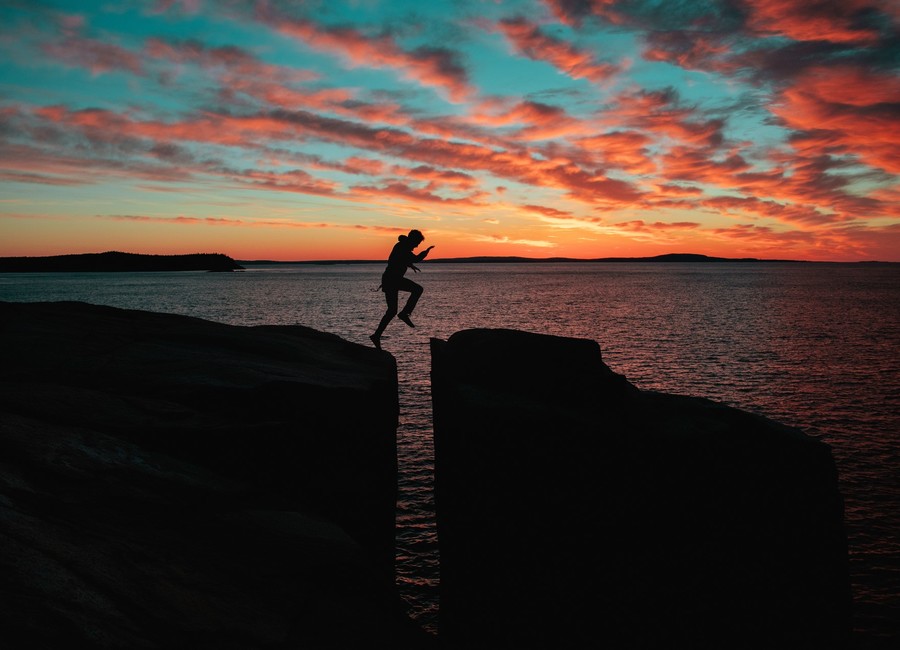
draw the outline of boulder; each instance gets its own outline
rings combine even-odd
[[[0,616],[5,648],[294,648],[347,648],[375,643],[404,648],[428,647],[432,639],[409,621],[394,587],[394,525],[397,483],[396,436],[398,409],[395,361],[391,355],[303,327],[235,327],[187,317],[73,303],[0,303],[0,335],[5,346],[0,381]]]
[[[828,446],[797,429],[705,399],[639,390],[604,364],[597,342],[509,330],[475,329],[431,341],[437,526],[441,568],[439,635],[455,648],[730,648],[845,648],[850,632],[850,596],[847,546],[836,469]]]

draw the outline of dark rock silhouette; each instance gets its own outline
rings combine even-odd
[[[393,582],[396,489],[397,378],[393,356],[302,327],[234,327],[178,316],[70,303],[0,303],[0,334],[5,345],[0,377],[0,618],[4,648],[296,648],[673,648],[844,648],[850,631],[847,553],[835,468],[828,447],[793,428],[706,400],[640,391],[605,365],[596,342],[504,330],[468,330],[432,344],[437,506],[441,567],[441,642],[421,631],[404,616]]]
[[[233,327],[186,317],[70,303],[0,303],[0,334],[4,347],[0,376],[0,618],[4,648],[280,648],[427,647],[433,640],[407,620],[394,587],[394,524],[397,485],[396,434],[398,410],[395,362],[390,355],[302,327]]]
[[[799,431],[758,416],[703,399],[640,391],[605,365],[596,342],[504,330],[466,330],[443,340],[432,339],[432,386],[434,417],[436,505],[441,567],[440,634],[453,648],[645,648],[738,649],[783,648],[834,649],[847,647],[850,628],[850,592],[842,504],[830,448]]]
[[[152,255],[115,252],[107,252],[38,257],[0,257],[0,272],[134,272],[157,271],[236,271],[244,268],[231,258],[223,254],[202,253],[181,255]]]

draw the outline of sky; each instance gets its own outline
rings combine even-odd
[[[195,0],[97,1],[1,0],[0,5],[0,256],[34,256],[111,251],[157,254],[223,253],[239,260],[384,259],[398,236],[414,228],[423,231],[434,258],[484,255],[589,258],[687,253],[772,259],[900,261],[900,3],[895,0]]]

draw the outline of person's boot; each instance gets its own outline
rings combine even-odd
[[[410,327],[415,327],[414,323],[412,322],[408,313],[404,312],[401,312],[396,316]]]

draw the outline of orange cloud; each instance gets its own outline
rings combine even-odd
[[[704,198],[698,204],[719,213],[726,213],[751,214],[761,217],[769,217],[785,223],[808,224],[826,224],[844,220],[843,216],[833,213],[824,213],[812,207],[759,199],[754,197],[721,197]]]
[[[603,161],[607,166],[622,169],[635,174],[645,174],[655,172],[657,167],[649,152],[649,146],[655,141],[646,133],[635,130],[618,130],[576,140],[578,146],[589,151]]]
[[[728,59],[729,48],[721,42],[721,36],[685,31],[652,31],[647,34],[646,40],[647,44],[642,55],[645,60],[668,62],[687,69],[701,69],[707,71],[727,72],[733,70],[735,66]]]
[[[630,181],[608,177],[602,170],[586,169],[563,158],[542,158],[522,148],[500,150],[475,144],[430,138],[422,138],[398,129],[380,128],[303,111],[274,110],[243,115],[207,114],[179,122],[140,120],[133,116],[97,109],[73,111],[59,107],[39,108],[34,114],[58,125],[76,129],[99,146],[129,146],[132,154],[146,154],[159,150],[159,143],[192,142],[258,148],[261,140],[278,142],[306,138],[315,138],[399,157],[444,169],[432,180],[455,183],[463,182],[464,177],[442,173],[450,170],[471,174],[481,172],[531,185],[562,190],[570,197],[607,207],[639,200],[644,194]],[[223,175],[236,180],[278,190],[327,194],[335,192],[334,185],[297,178],[295,172],[233,171],[202,162],[193,164],[193,173]],[[417,196],[426,201],[434,201],[433,192],[408,189],[394,183],[371,191]],[[170,171],[177,176],[177,168]]]
[[[657,185],[657,193],[662,196],[698,196],[704,193],[699,187],[687,186],[668,183]]]
[[[596,130],[594,126],[584,121],[573,118],[562,108],[535,101],[516,102],[512,107],[501,107],[499,111],[491,113],[480,111],[472,114],[469,119],[481,126],[500,127],[516,125],[520,127],[505,134],[506,142],[537,141],[590,133]],[[498,142],[499,138],[492,136],[488,141]],[[488,107],[489,103],[483,101],[483,106]]]
[[[434,193],[428,189],[420,189],[411,187],[405,183],[393,182],[380,187],[374,186],[355,186],[350,188],[350,194],[355,198],[371,196],[382,196],[402,199],[418,203],[435,203],[447,205],[467,205],[472,206],[485,204],[479,200],[483,196],[480,192],[464,197],[445,197]]]
[[[783,35],[798,41],[829,41],[835,43],[873,43],[880,37],[876,28],[866,25],[860,19],[862,14],[877,6],[887,13],[892,11],[896,18],[900,14],[895,3],[891,11],[891,3],[874,0],[842,0],[838,2],[823,2],[819,0],[745,0],[744,5],[748,12],[747,27],[758,33]]]
[[[345,161],[347,168],[353,173],[372,175],[377,175],[382,173],[386,166],[383,162],[378,160],[356,156],[352,156]]]
[[[522,208],[528,211],[538,213],[550,217],[561,219],[571,218],[574,215],[568,211],[562,211],[554,208],[543,206],[529,204],[520,206]]]
[[[341,56],[352,65],[395,70],[399,75],[428,87],[438,88],[446,93],[452,101],[461,102],[475,94],[475,89],[469,84],[465,68],[458,62],[456,53],[446,48],[421,47],[408,51],[402,49],[392,37],[386,35],[368,36],[355,29],[344,27],[323,27],[308,20],[294,19],[276,13],[270,8],[260,12],[260,17],[274,29],[316,50]]]
[[[606,82],[620,71],[619,65],[597,61],[590,52],[580,50],[569,43],[542,33],[538,26],[521,17],[499,21],[498,28],[518,52],[531,59],[548,62],[563,73],[575,79],[586,79],[595,83]]]
[[[391,167],[391,173],[412,178],[429,181],[429,185],[433,188],[441,185],[449,185],[461,190],[468,190],[478,186],[478,180],[471,175],[456,171],[439,169],[425,165],[422,165],[412,168],[397,166]]]
[[[314,178],[304,170],[293,170],[286,172],[269,172],[250,169],[231,173],[233,180],[242,183],[247,183],[267,189],[294,192],[305,194],[328,196],[336,194],[336,183]]]
[[[728,243],[730,249],[736,246],[745,254],[771,259],[782,259],[835,260],[837,250],[844,259],[884,259],[892,257],[890,251],[900,244],[900,228],[893,226],[882,228],[847,226],[816,228],[812,230],[781,230],[770,227],[751,224],[737,224],[729,227],[711,230],[709,234]]]
[[[581,26],[584,19],[593,15],[604,17],[614,24],[623,24],[627,22],[624,16],[615,10],[616,0],[543,0],[545,5],[547,5],[558,19],[565,24],[576,27]]]
[[[651,233],[655,232],[695,230],[702,225],[697,222],[663,222],[647,223],[642,220],[632,220],[632,221],[616,223],[612,225],[617,229],[631,232],[644,233]]]
[[[820,155],[839,153],[851,153],[860,157],[864,162],[892,173],[900,173],[900,80],[894,75],[883,74],[850,66],[814,67],[796,78],[791,85],[781,92],[771,109],[788,128],[797,130],[801,134],[791,140],[794,145]]]

